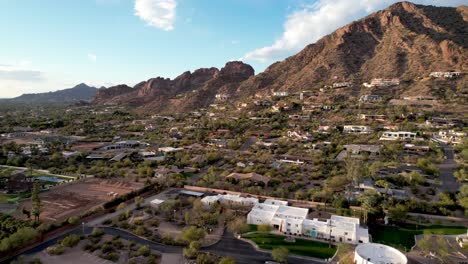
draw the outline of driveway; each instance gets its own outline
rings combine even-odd
[[[456,192],[460,189],[460,184],[453,175],[454,169],[458,167],[458,166],[454,158],[454,153],[453,148],[449,145],[441,144],[442,149],[443,147],[445,157],[444,161],[440,164],[437,165],[440,170],[441,190],[451,192]]]

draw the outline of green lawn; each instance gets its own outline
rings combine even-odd
[[[376,226],[370,229],[373,241],[374,242],[385,244],[398,248],[402,250],[409,251],[415,244],[414,236],[422,234],[451,235],[465,234],[468,228],[461,226],[440,226],[436,225],[432,226],[421,226],[417,229],[415,225],[404,224],[399,227],[385,226]]]
[[[294,243],[284,242],[285,236],[277,235],[266,233],[256,233],[243,236],[245,238],[251,240],[257,244],[261,249],[271,250],[278,247],[282,246],[288,249],[291,254],[301,255],[306,256],[320,258],[325,259],[333,257],[336,251],[336,247],[329,248],[328,244],[319,242],[301,239],[296,239]]]

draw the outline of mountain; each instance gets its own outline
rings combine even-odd
[[[56,91],[52,92],[32,94],[24,94],[18,97],[10,99],[4,99],[11,103],[34,104],[46,104],[50,103],[57,104],[66,104],[73,103],[81,101],[90,101],[93,97],[98,89],[94,87],[91,87],[83,83],[82,83],[70,88]]]
[[[401,2],[347,25],[324,37],[315,43],[309,45],[297,54],[270,66],[264,72],[245,82],[241,85],[239,89],[248,88],[253,92],[266,89],[281,90],[299,90],[321,83],[330,84],[337,81],[348,81],[352,80],[367,81],[373,78],[399,78],[403,80],[408,80],[427,75],[433,71],[444,71],[451,70],[466,71],[468,37],[468,7],[462,6],[457,8],[416,5],[408,2]]]
[[[325,85],[330,85],[336,82],[350,81],[354,84],[350,91],[338,96],[333,95],[328,98],[320,98],[321,102],[343,100],[363,93],[365,89],[361,84],[375,78],[398,78],[402,81],[399,87],[390,91],[386,89],[380,92],[389,93],[396,98],[406,95],[434,95],[445,96],[445,92],[441,94],[440,88],[424,78],[432,71],[466,71],[468,37],[468,7],[462,6],[455,8],[417,5],[407,2],[400,2],[345,26],[307,46],[297,54],[270,66],[263,72],[255,76],[252,67],[241,62],[229,62],[221,71],[215,68],[201,69],[192,73],[186,72],[173,80],[158,77],[139,84],[132,88],[110,88],[109,95],[98,94],[92,102],[99,103],[115,103],[126,104],[150,111],[185,111],[207,106],[215,101],[216,94],[226,94],[231,101],[258,95],[267,95],[274,91],[283,91],[296,92],[306,90],[318,90]],[[453,89],[457,84],[447,84],[448,89]]]
[[[234,61],[227,63],[222,69],[212,68],[205,68],[199,69],[193,72],[184,72],[173,80],[160,77],[150,79],[136,85],[132,88],[125,85],[114,86],[97,92],[93,100],[94,104],[126,104],[154,111],[174,111],[178,112],[187,111],[203,107],[206,107],[215,101],[215,95],[219,93],[226,94],[234,94],[241,83],[254,75],[254,70],[251,66],[241,62]]]

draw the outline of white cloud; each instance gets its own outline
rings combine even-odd
[[[134,7],[135,11],[135,15],[139,17],[143,20],[149,25],[158,28],[160,28],[166,31],[174,30],[174,24],[176,16],[176,8],[177,4],[175,0],[135,0],[135,5]]]
[[[254,50],[244,55],[240,60],[267,62],[282,59],[295,53],[302,49],[307,45],[315,42],[324,36],[343,26],[368,14],[384,8],[398,1],[394,0],[319,0],[314,3],[305,6],[299,10],[293,12],[288,16],[284,25],[284,31],[281,37],[271,45]],[[423,4],[450,6],[455,6],[462,5],[465,0],[415,0],[414,3]]]
[[[26,63],[22,62],[17,65],[0,65],[0,81],[16,81],[31,82],[44,81],[44,75],[42,71],[26,68],[25,66],[30,64],[30,62]]]
[[[92,60],[90,61],[96,62],[97,60],[97,56],[95,54],[91,53],[90,52],[87,56],[89,60]]]

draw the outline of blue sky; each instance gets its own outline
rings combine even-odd
[[[81,82],[107,86],[122,83],[133,84],[156,76],[175,77],[184,71],[205,67],[222,67],[227,61],[240,59],[252,65],[258,73],[273,62],[294,54],[306,45],[342,26],[371,12],[385,7],[395,1],[387,0],[380,1],[330,0],[78,0],[0,0],[0,83],[0,97],[11,97],[26,93],[43,92],[71,87]],[[464,1],[446,0],[443,5],[457,5]],[[422,0],[420,2],[438,2]]]

